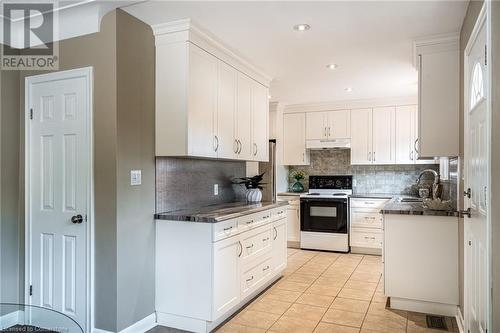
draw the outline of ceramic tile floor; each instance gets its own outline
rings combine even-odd
[[[442,333],[442,330],[432,330],[427,328],[425,314],[386,309],[386,299],[383,294],[383,286],[381,278],[381,257],[365,255],[345,254],[289,249],[288,258],[288,265],[283,278],[250,303],[245,308],[216,331],[220,333],[275,333],[279,332],[294,333],[360,333]],[[455,319],[446,317],[449,332],[458,332]],[[179,332],[156,327],[151,333]]]

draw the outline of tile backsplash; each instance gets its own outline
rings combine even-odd
[[[417,195],[417,189],[415,184],[420,172],[426,169],[433,169],[439,172],[439,165],[434,164],[424,165],[350,165],[350,150],[347,149],[343,150],[311,150],[310,165],[306,166],[290,166],[288,170],[303,170],[308,175],[353,175],[353,193],[359,193],[374,194],[378,193],[399,194],[410,194]],[[454,196],[456,199],[456,194],[451,193],[454,186],[448,184],[454,181],[452,175],[453,163],[450,163],[450,181],[443,181],[443,199],[447,199]],[[432,175],[423,175],[421,183],[427,185],[432,183]],[[308,179],[302,181],[307,190]],[[290,177],[289,184],[293,184],[294,180]]]
[[[156,212],[160,213],[180,209],[205,206],[215,204],[244,200],[245,196],[245,190],[243,185],[236,185],[232,183],[232,179],[246,176],[246,163],[239,161],[228,161],[162,157],[157,157],[156,162]],[[219,195],[214,195],[214,184],[218,184]]]

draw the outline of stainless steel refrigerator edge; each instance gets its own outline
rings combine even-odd
[[[272,201],[272,202],[276,201],[276,165],[276,140],[272,139],[273,140],[269,140],[269,162],[259,162],[259,174],[264,173],[263,183],[264,181],[265,185],[263,185],[263,191],[262,201]]]

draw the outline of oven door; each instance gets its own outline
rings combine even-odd
[[[335,233],[347,234],[348,230],[348,206],[347,199],[323,199],[319,198],[315,199],[303,198],[301,201],[301,231]]]

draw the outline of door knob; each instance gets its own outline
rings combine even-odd
[[[81,224],[83,222],[83,218],[82,215],[79,214],[71,217],[71,222],[75,224]]]

